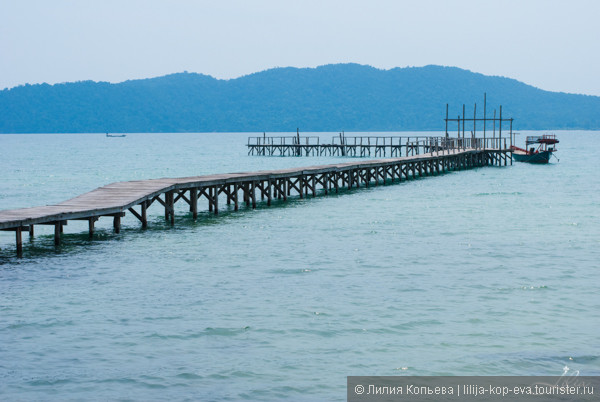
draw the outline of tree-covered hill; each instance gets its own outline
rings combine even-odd
[[[503,117],[515,117],[515,129],[600,129],[600,97],[550,92],[542,90],[508,78],[488,76],[452,67],[432,66],[383,70],[356,64],[339,64],[310,68],[276,68],[230,80],[220,80],[196,73],[179,73],[151,79],[132,80],[116,84],[89,81],[59,84],[26,85],[0,91],[0,133],[140,132],[259,132],[294,131],[298,127],[303,131],[372,131],[439,130],[444,129],[445,105],[450,103],[450,116],[455,117],[462,112],[462,104],[467,103],[468,116],[472,116],[473,104],[477,103],[478,115],[483,113],[483,92],[487,93],[488,116],[492,117],[493,109],[503,104]]]

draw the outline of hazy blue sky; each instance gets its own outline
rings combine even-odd
[[[600,95],[600,0],[544,0],[452,1],[432,0],[398,1],[259,0],[255,1],[79,0],[0,0],[0,89],[28,83],[98,80],[116,82],[128,79],[152,77],[185,70],[207,74],[220,78],[232,78],[277,66],[312,67],[330,63],[353,62],[386,68],[433,64],[456,66],[489,75],[507,76],[547,90]]]

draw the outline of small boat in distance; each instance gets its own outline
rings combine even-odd
[[[113,134],[106,133],[106,137],[126,137],[126,134],[115,135]]]
[[[559,141],[553,133],[548,135],[536,136],[527,136],[525,149],[514,146],[511,146],[511,151],[513,152],[513,156],[516,161],[523,162],[543,164],[549,163],[549,160],[553,152],[556,152],[555,144],[559,143]]]

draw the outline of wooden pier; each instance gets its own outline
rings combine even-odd
[[[444,145],[445,137],[405,136],[347,136],[343,135],[333,136],[330,143],[320,143],[320,137],[314,136],[266,136],[249,137],[247,145],[248,149],[248,155],[265,156],[335,156],[358,157],[393,157],[412,156],[420,153],[425,153]]]
[[[278,170],[208,175],[192,177],[121,182],[110,184],[55,205],[0,211],[0,230],[15,232],[17,256],[21,256],[23,249],[23,231],[34,237],[34,225],[54,225],[54,240],[56,245],[60,244],[63,227],[71,220],[88,221],[89,236],[93,238],[95,221],[103,217],[112,218],[114,231],[119,234],[123,217],[128,212],[139,220],[142,228],[146,228],[148,224],[148,208],[155,203],[164,208],[164,218],[173,225],[175,216],[174,204],[183,200],[188,206],[192,218],[197,220],[200,202],[206,202],[207,210],[218,215],[221,201],[238,211],[240,204],[255,208],[259,198],[268,205],[277,200],[284,202],[290,197],[302,198],[337,193],[341,190],[396,183],[413,178],[440,174],[445,172],[493,165],[500,166],[512,163],[512,156],[507,139],[494,138],[438,138],[435,142],[428,139],[410,141],[410,148],[414,154],[392,158]]]
[[[489,129],[488,125],[492,124],[492,137],[502,141],[502,123],[509,123],[508,139],[513,145],[513,119],[502,118],[502,106],[499,107],[499,118],[494,110],[492,118],[487,117],[486,93],[484,95],[484,105],[483,116],[477,118],[477,104],[473,109],[473,117],[466,117],[465,104],[462,105],[462,114],[454,118],[449,118],[449,107],[446,103],[445,136],[440,137],[422,136],[347,136],[343,133],[333,137],[329,143],[321,143],[319,136],[301,136],[298,128],[295,136],[267,136],[265,132],[262,136],[249,137],[247,143],[248,155],[265,156],[332,156],[355,157],[393,157],[412,156],[435,151],[438,147],[446,148],[450,146],[446,141],[465,141],[469,139],[476,142],[477,136],[477,123],[483,123],[483,141],[488,137]],[[453,131],[449,124],[457,122],[456,138],[451,138],[449,130]],[[466,128],[469,134],[465,136]],[[459,142],[458,146],[463,147]]]

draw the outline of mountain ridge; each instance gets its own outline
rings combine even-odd
[[[450,103],[450,117],[462,114],[462,103],[466,104],[467,118],[473,115],[473,104],[477,103],[478,118],[483,116],[483,93],[487,92],[487,117],[492,118],[494,109],[503,104],[503,118],[515,118],[515,129],[600,129],[600,97],[543,90],[511,78],[485,75],[456,67],[432,65],[421,67],[397,67],[387,70],[353,63],[326,65],[312,68],[278,67],[230,79],[218,79],[205,74],[182,72],[151,78],[128,80],[118,83],[83,81],[54,84],[27,84],[0,91],[0,133],[108,132],[290,132],[299,127],[304,131],[405,131],[444,130],[445,104]]]

